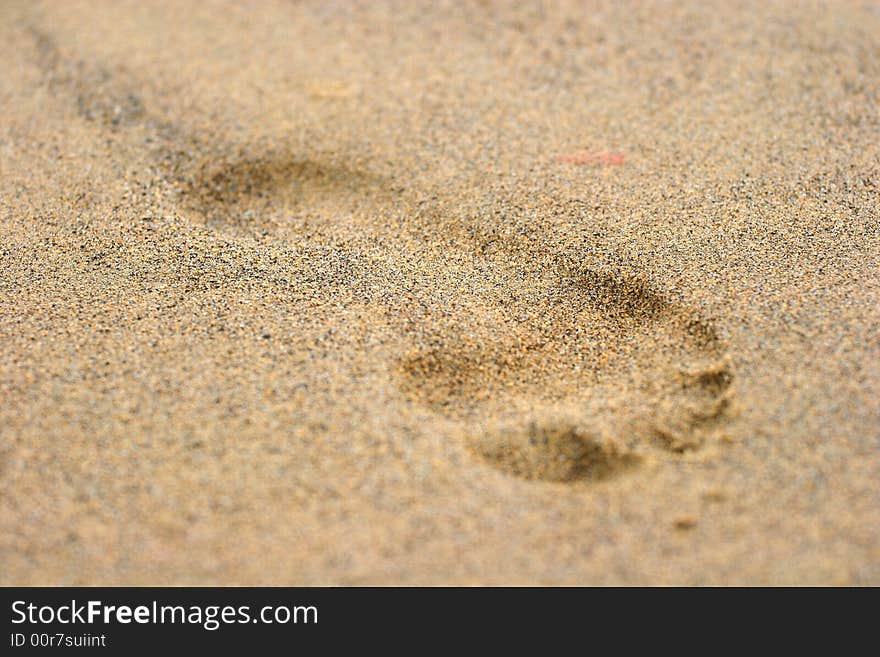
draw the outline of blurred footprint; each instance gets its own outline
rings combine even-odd
[[[272,230],[280,222],[290,223],[302,214],[331,216],[371,207],[383,193],[383,180],[367,171],[316,159],[300,158],[289,153],[269,152],[258,156],[229,157],[222,154],[206,159],[182,178],[182,197],[184,207],[211,228],[219,229]]]

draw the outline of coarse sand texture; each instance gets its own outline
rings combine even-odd
[[[880,584],[880,8],[873,2],[243,2],[29,2],[10,0],[0,10],[0,583],[105,585],[568,584]]]

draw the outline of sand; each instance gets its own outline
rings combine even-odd
[[[875,3],[305,3],[267,2],[3,2],[0,6],[0,575],[2,584],[880,584],[880,10]]]

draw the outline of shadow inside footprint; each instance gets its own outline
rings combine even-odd
[[[473,440],[472,448],[479,455],[503,471],[527,479],[562,482],[583,480],[594,481],[604,479],[638,464],[642,458],[621,444],[605,438],[574,420],[546,411],[542,414],[532,414],[528,419],[501,423],[489,428]]]
[[[383,189],[381,178],[362,169],[314,159],[306,159],[270,153],[264,156],[210,160],[197,167],[194,174],[182,181],[182,198],[187,209],[203,218],[206,225],[215,228],[233,227],[242,228],[253,228],[301,214],[336,216],[370,203]]]
[[[712,326],[693,312],[667,300],[640,281],[588,271],[575,275],[567,274],[518,306],[486,310],[493,320],[473,328],[475,312],[462,313],[460,326],[437,330],[426,342],[400,361],[401,387],[409,397],[462,424],[472,450],[494,466],[522,478],[555,481],[599,480],[623,471],[639,461],[639,449],[657,447],[675,454],[700,448],[728,413],[732,396],[732,375],[723,344]],[[472,336],[488,334],[491,338],[475,341]],[[562,403],[567,411],[562,415],[558,409]]]

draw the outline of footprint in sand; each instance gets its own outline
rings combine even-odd
[[[459,423],[472,453],[501,470],[526,479],[569,482],[604,479],[638,466],[650,448],[678,455],[699,449],[715,437],[730,414],[733,375],[723,345],[711,324],[689,309],[676,305],[638,281],[590,270],[549,272],[542,276],[513,269],[493,271],[487,262],[472,280],[489,279],[487,288],[497,292],[462,294],[457,309],[449,309],[450,320],[425,327],[416,349],[399,361],[400,387],[408,397]],[[202,152],[201,164],[182,154],[181,143],[198,153],[205,145],[164,123],[174,148],[156,151],[179,190],[184,210],[211,228],[273,231],[273,217],[289,222],[292,212],[335,215],[343,201],[369,212],[389,193],[378,179],[363,171],[334,163],[270,153],[230,157],[227,152]],[[65,61],[50,37],[35,30],[35,44],[51,87],[75,100],[79,114],[114,131],[154,121],[130,86],[101,70]],[[324,214],[322,203],[333,205]]]
[[[496,467],[526,479],[557,481],[598,480],[637,466],[650,447],[677,454],[701,449],[722,423],[730,405],[732,376],[722,343],[711,325],[689,310],[668,301],[641,282],[590,271],[556,272],[539,279],[519,271],[488,271],[494,288],[506,296],[489,302],[484,294],[475,294],[451,322],[427,328],[426,343],[400,362],[402,391],[463,425],[470,450]],[[184,188],[185,205],[211,228],[254,230],[274,216],[289,219],[291,211],[322,214],[321,202],[377,203],[381,182],[362,172],[306,161],[270,157],[214,162],[197,169]],[[478,344],[466,336],[492,336]],[[475,281],[488,272],[474,272]]]
[[[447,330],[437,330],[399,364],[403,391],[411,398],[460,423],[471,451],[493,466],[524,479],[567,482],[605,479],[637,466],[652,448],[678,455],[699,449],[716,435],[730,409],[733,376],[722,343],[712,326],[689,310],[668,301],[639,282],[589,271],[560,273],[536,284],[532,279],[494,307],[480,306],[476,299]],[[475,344],[468,335],[493,335],[491,340]],[[505,281],[523,280],[524,276],[507,275]],[[485,319],[478,328],[473,316]]]
[[[493,271],[473,271],[471,278],[495,277],[490,288],[504,291],[502,299],[488,300],[486,293],[474,294],[448,322],[429,327],[422,345],[400,361],[401,387],[406,395],[461,423],[471,451],[500,470],[528,479],[554,481],[601,480],[637,466],[651,447],[675,454],[698,450],[715,434],[730,410],[732,375],[723,346],[712,326],[694,312],[676,305],[637,281],[592,271],[554,272],[542,278],[513,270]],[[292,211],[322,215],[322,203],[330,199],[338,210],[341,200],[378,207],[382,183],[368,174],[347,168],[271,156],[207,162],[185,180],[183,202],[199,221],[217,229],[272,229],[268,222],[274,215],[289,223]],[[492,336],[478,343],[467,336]]]

